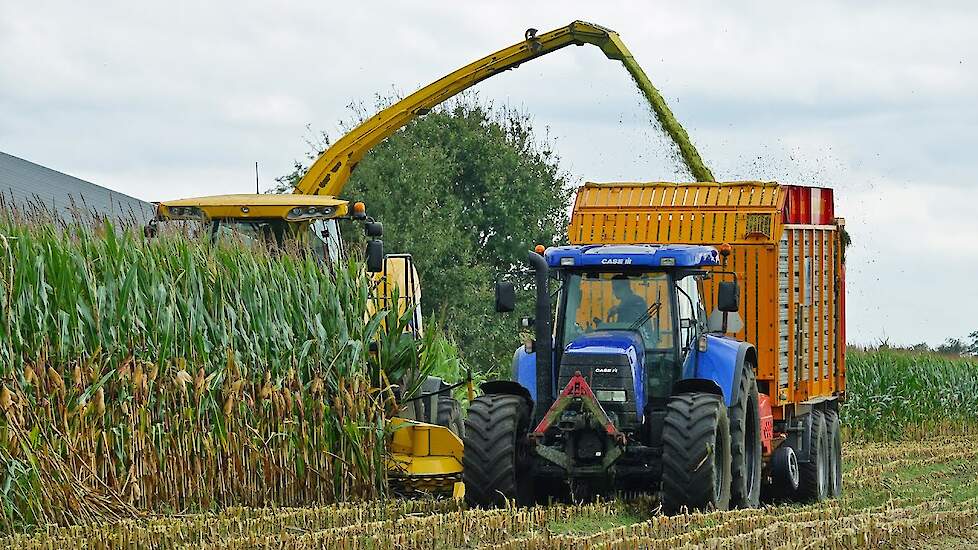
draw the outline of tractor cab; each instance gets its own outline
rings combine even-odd
[[[696,358],[690,352],[707,332],[707,317],[701,296],[704,267],[719,265],[719,255],[716,248],[701,246],[614,245],[552,247],[543,254],[552,280],[557,286],[553,335],[553,393],[563,389],[577,373],[588,381],[597,399],[620,430],[629,433],[643,428],[646,408],[653,403],[663,404],[683,375],[683,364]],[[537,394],[536,360],[525,348],[516,355],[514,377],[532,396]]]
[[[629,429],[638,429],[647,401],[667,398],[681,374],[681,366],[697,335],[705,331],[705,316],[700,294],[703,271],[696,269],[703,265],[716,265],[716,250],[708,249],[678,268],[673,265],[661,265],[661,260],[671,250],[650,246],[613,246],[581,250],[570,247],[551,250],[547,258],[554,268],[561,289],[557,305],[555,340],[558,388],[565,386],[578,371],[590,382],[598,401],[602,402],[616,424]],[[600,263],[600,261],[620,261],[630,263]]]

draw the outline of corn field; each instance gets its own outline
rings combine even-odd
[[[218,513],[121,521],[115,524],[52,528],[29,535],[16,535],[0,541],[11,547],[31,549],[67,547],[116,548],[144,547],[233,549],[254,548],[418,549],[439,548],[484,548],[521,550],[544,549],[791,548],[916,547],[931,539],[959,541],[968,536],[973,544],[978,526],[978,449],[971,438],[957,437],[898,443],[875,443],[847,448],[845,497],[819,505],[783,506],[672,516],[656,515],[655,502],[648,498],[632,502],[540,506],[531,508],[494,510],[462,510],[450,501],[379,501],[371,505],[341,504],[317,507],[268,509],[230,508]]]
[[[978,358],[951,358],[931,353],[914,353],[892,350],[859,351],[850,349],[847,360],[847,400],[842,410],[842,418],[851,435],[858,439],[888,439],[913,438],[935,433],[954,434],[975,433],[978,426]]]
[[[138,511],[195,511],[233,506],[300,506],[382,496],[385,489],[384,459],[385,415],[392,409],[387,380],[399,378],[407,368],[417,368],[418,346],[395,338],[385,342],[385,326],[396,332],[399,319],[381,324],[385,311],[369,317],[370,280],[354,260],[328,269],[309,256],[275,253],[238,243],[211,244],[176,232],[148,240],[137,230],[100,222],[64,223],[39,210],[0,210],[0,520],[7,531],[38,524],[72,524],[135,516]],[[381,338],[380,353],[372,358],[367,348],[374,337]]]

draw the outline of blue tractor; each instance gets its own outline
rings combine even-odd
[[[507,500],[525,504],[570,496],[574,500],[624,492],[659,492],[665,513],[689,509],[722,509],[759,504],[762,462],[755,347],[724,335],[736,331],[739,292],[736,278],[718,283],[717,311],[708,316],[701,300],[702,279],[729,276],[706,268],[720,265],[721,255],[714,247],[695,245],[586,245],[554,247],[529,254],[529,263],[535,277],[535,316],[521,321],[535,336],[515,352],[512,380],[494,380],[482,385],[483,394],[471,403],[465,425],[463,476],[470,505],[498,506]],[[507,280],[496,283],[496,311],[513,311],[516,303],[515,285]]]

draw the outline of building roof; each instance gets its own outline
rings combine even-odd
[[[155,210],[152,204],[11,155],[0,151],[0,195],[5,203],[21,208],[32,205],[36,207],[42,206],[66,220],[76,217],[72,210],[109,217],[121,221],[132,221],[141,224],[151,219]]]

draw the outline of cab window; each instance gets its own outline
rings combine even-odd
[[[687,276],[677,282],[677,295],[680,329],[680,344],[683,349],[689,348],[696,331],[696,326],[702,319],[698,278],[694,276]]]
[[[310,231],[312,235],[310,239],[314,251],[319,258],[332,263],[338,262],[341,256],[341,241],[338,222],[334,219],[316,221],[310,225]]]
[[[646,349],[673,349],[670,277],[666,273],[658,272],[630,273],[598,273],[582,272],[570,274],[565,286],[566,298],[564,321],[564,342],[568,343],[583,334],[600,330],[632,330],[641,334]]]

